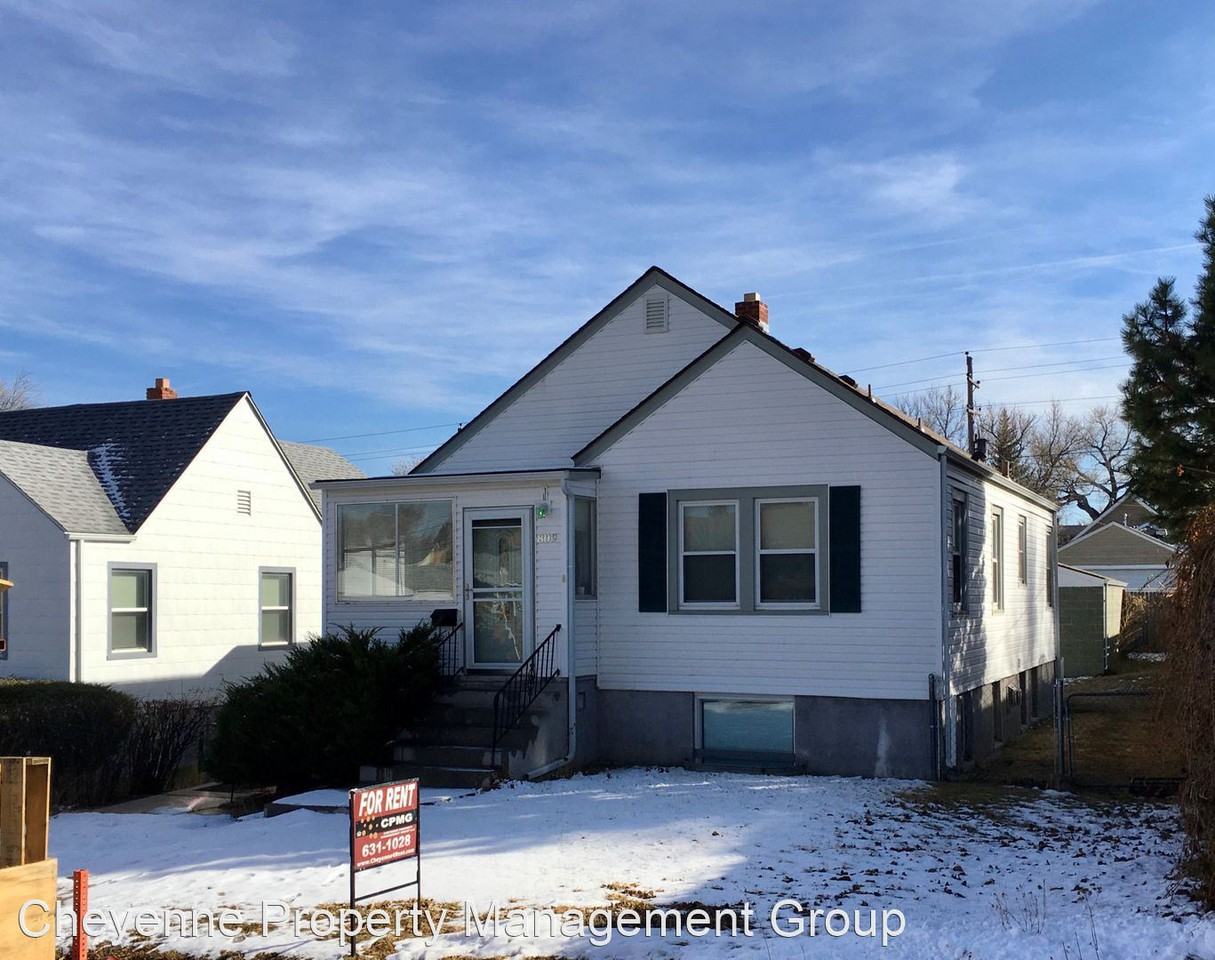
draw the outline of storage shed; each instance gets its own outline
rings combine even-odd
[[[1126,583],[1088,570],[1058,563],[1060,631],[1064,677],[1071,678],[1101,674],[1108,670],[1121,625],[1122,606]]]

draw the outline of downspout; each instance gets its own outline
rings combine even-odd
[[[82,682],[83,633],[82,624],[82,542],[79,538],[71,541],[73,546],[74,574],[72,582],[73,592],[73,612],[74,616],[73,643],[73,662],[70,666],[69,677],[73,682]]]
[[[937,691],[940,705],[933,704],[933,720],[939,718],[944,727],[941,732],[934,731],[933,755],[936,763],[935,773],[938,780],[943,778],[944,768],[949,759],[949,745],[953,728],[951,715],[952,689],[950,642],[950,625],[952,617],[952,606],[947,572],[950,562],[949,546],[950,526],[949,508],[950,502],[947,468],[947,448],[941,444],[937,448],[940,484],[940,564],[941,682]]]
[[[573,507],[574,495],[567,480],[562,480],[560,489],[564,497],[566,566],[565,580],[566,584],[566,623],[565,628],[567,651],[567,713],[568,747],[565,755],[529,772],[528,779],[539,777],[572,762],[576,754],[577,732],[576,714],[577,710],[577,679],[575,659],[575,590],[574,511]]]

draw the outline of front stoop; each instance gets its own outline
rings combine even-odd
[[[494,695],[503,683],[503,676],[462,676],[453,690],[438,699],[423,721],[402,733],[391,745],[391,763],[360,767],[360,779],[366,783],[418,777],[426,787],[482,788],[513,772],[511,758],[525,755],[554,699],[551,688],[543,693],[517,726],[504,736],[499,746],[496,765],[491,763]]]

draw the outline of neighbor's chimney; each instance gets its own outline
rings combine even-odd
[[[171,387],[169,378],[156,378],[153,386],[146,389],[146,399],[151,400],[168,400],[177,398],[178,394],[176,390]]]
[[[767,304],[763,302],[759,292],[748,292],[743,294],[743,299],[735,304],[735,313],[738,318],[752,324],[765,333],[769,332],[768,311]]]

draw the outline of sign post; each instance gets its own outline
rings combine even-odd
[[[421,902],[421,865],[419,835],[420,827],[420,786],[417,778],[351,789],[349,796],[350,808],[350,908],[354,911],[358,900],[382,895],[413,886],[419,906]],[[415,880],[359,895],[355,886],[358,873],[409,859],[416,860]],[[357,936],[351,931],[351,956],[357,955]]]

